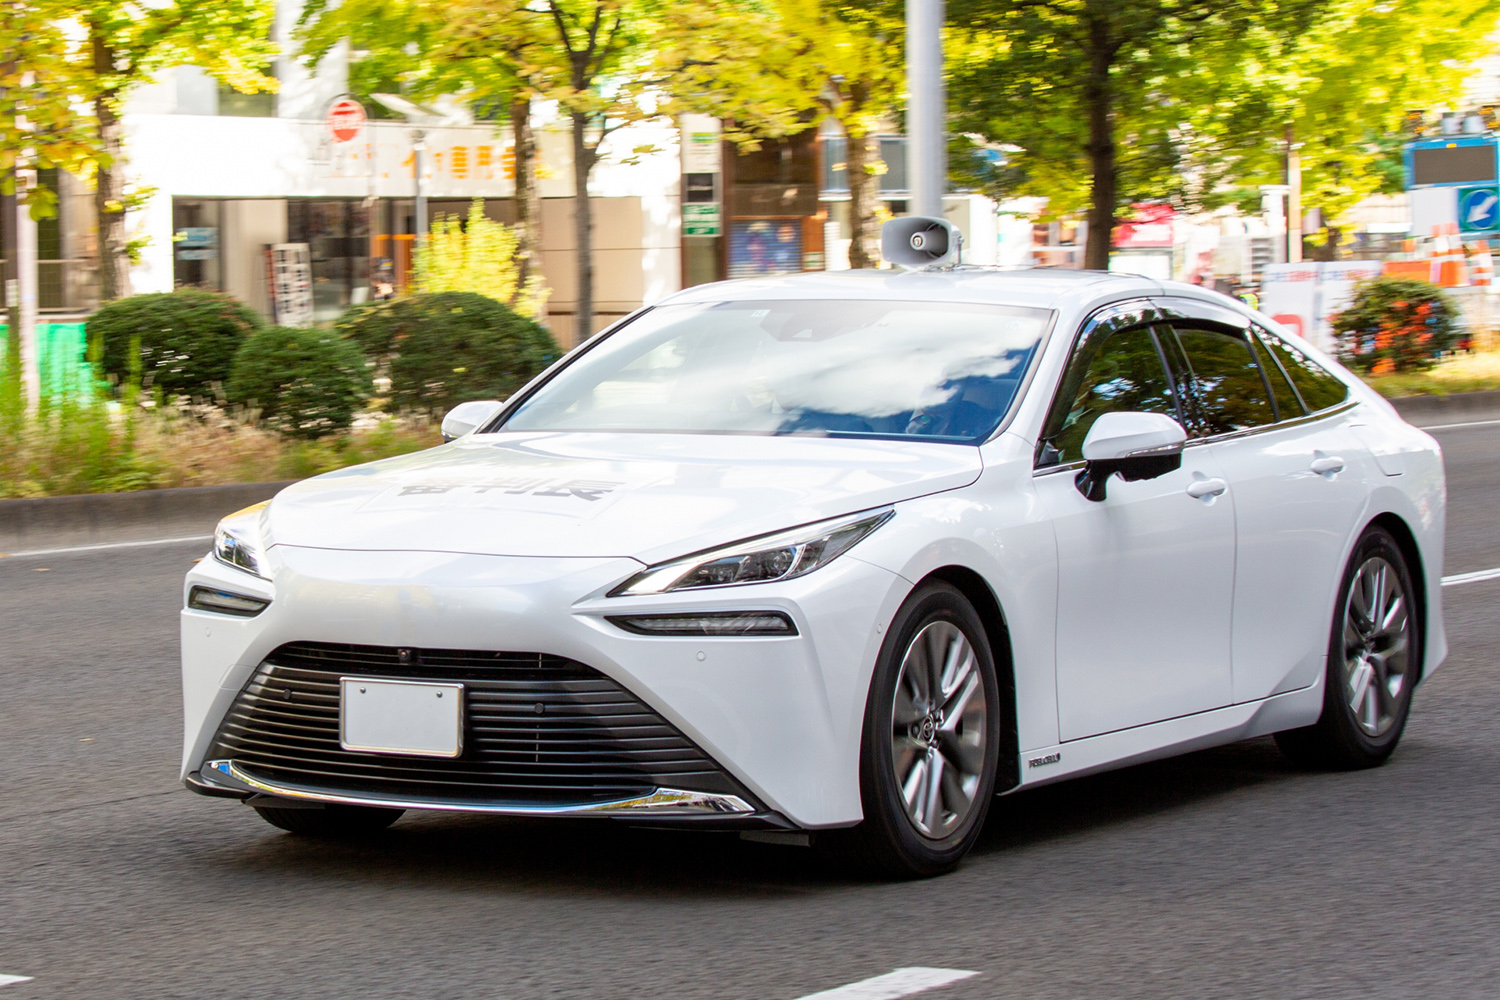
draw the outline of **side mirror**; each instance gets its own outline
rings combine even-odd
[[[1106,499],[1106,480],[1117,472],[1125,482],[1153,479],[1179,469],[1186,436],[1184,429],[1177,421],[1163,414],[1140,412],[1107,412],[1094,422],[1082,446],[1085,467],[1075,478],[1075,485],[1088,500],[1099,502]]]
[[[450,442],[469,433],[489,419],[503,404],[499,401],[469,401],[458,405],[446,414],[441,425],[442,436],[445,443]]]

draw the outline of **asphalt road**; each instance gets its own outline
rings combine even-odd
[[[743,842],[730,835],[640,831],[609,823],[562,824],[409,815],[382,837],[356,846],[306,842],[273,830],[240,804],[190,795],[176,783],[180,735],[176,624],[181,575],[202,544],[0,561],[0,973],[34,978],[0,987],[0,1000],[59,998],[719,998],[789,1000],[912,965],[968,970],[978,975],[920,995],[938,1000],[964,998],[1493,997],[1500,993],[1500,709],[1498,580],[1444,589],[1452,655],[1418,692],[1403,746],[1385,768],[1353,774],[1299,773],[1264,739],[1000,799],[977,850],[956,874],[927,882],[889,885],[856,882],[822,870],[808,850]],[[1440,431],[1450,473],[1448,574],[1500,566],[1500,426]]]

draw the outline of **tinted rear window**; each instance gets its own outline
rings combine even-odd
[[[1347,399],[1349,390],[1345,384],[1298,348],[1263,330],[1259,330],[1261,340],[1283,367],[1298,391],[1309,412],[1316,412],[1342,403]]]
[[[1276,418],[1260,369],[1244,336],[1221,331],[1177,326],[1176,333],[1191,369],[1197,401],[1198,434],[1207,436],[1242,430],[1273,423]]]

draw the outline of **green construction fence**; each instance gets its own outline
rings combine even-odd
[[[38,322],[36,326],[39,373],[43,394],[52,399],[88,393],[95,382],[92,367],[86,360],[87,341],[84,322]],[[0,372],[4,369],[7,356],[8,326],[0,322]]]

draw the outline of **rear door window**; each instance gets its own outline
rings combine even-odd
[[[1278,409],[1245,333],[1175,321],[1172,327],[1180,352],[1178,364],[1187,365],[1186,380],[1192,387],[1193,404],[1190,408],[1187,430],[1192,436],[1204,437],[1245,430],[1274,423],[1279,419]]]
[[[1261,341],[1291,380],[1308,412],[1313,413],[1341,404],[1348,398],[1349,389],[1344,383],[1299,348],[1265,330],[1258,330]]]

